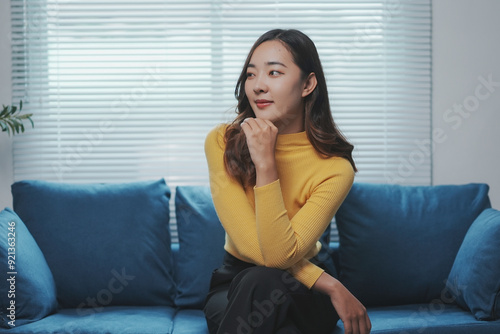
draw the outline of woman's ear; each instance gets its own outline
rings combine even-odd
[[[313,92],[317,85],[317,81],[316,76],[314,72],[311,72],[308,76],[304,82],[303,92],[302,93],[302,97],[306,97],[307,96],[311,93]]]

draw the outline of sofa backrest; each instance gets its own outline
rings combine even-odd
[[[42,251],[53,274],[61,307],[92,307],[87,300],[97,300],[97,307],[112,305],[169,305],[187,308],[201,308],[208,289],[212,270],[221,265],[224,253],[225,234],[215,211],[208,186],[191,186],[177,187],[175,199],[170,199],[170,190],[162,179],[152,182],[99,185],[76,185],[35,181],[16,182],[13,186],[14,209],[23,220]],[[474,219],[486,208],[490,207],[487,184],[422,187],[355,183],[336,216],[340,242],[324,249],[322,255],[334,260],[342,282],[366,305],[389,305],[424,302],[437,298],[445,291],[445,282],[463,238]],[[168,201],[175,200],[179,244],[170,245]],[[122,282],[120,292],[109,282]],[[328,246],[327,232],[323,243]]]

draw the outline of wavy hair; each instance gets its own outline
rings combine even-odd
[[[309,140],[318,153],[324,157],[342,157],[348,160],[356,172],[357,170],[352,155],[354,146],[347,141],[334,122],[331,112],[326,81],[317,50],[312,40],[302,32],[292,29],[288,30],[276,29],[264,33],[253,45],[247,57],[235,88],[235,96],[238,102],[236,109],[237,116],[227,128],[224,137],[226,145],[224,155],[224,164],[229,175],[238,181],[245,187],[255,185],[256,175],[255,167],[251,159],[245,135],[240,126],[241,122],[246,118],[255,116],[245,92],[245,84],[247,77],[247,67],[256,48],[266,41],[280,41],[291,54],[294,62],[300,68],[303,80],[311,73],[315,73],[317,85],[313,92],[304,98],[304,127]]]

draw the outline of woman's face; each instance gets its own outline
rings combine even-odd
[[[267,41],[258,46],[255,50],[250,60],[247,70],[247,78],[245,84],[245,92],[252,108],[257,118],[266,119],[274,123],[278,128],[280,133],[291,133],[304,131],[304,111],[303,98],[309,94],[308,83],[312,74],[303,80],[300,68],[294,62],[291,54],[287,49],[280,41]]]

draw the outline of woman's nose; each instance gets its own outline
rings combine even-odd
[[[261,93],[263,93],[267,92],[268,88],[268,86],[266,80],[261,76],[257,76],[254,81],[254,85],[253,89],[256,94]]]

